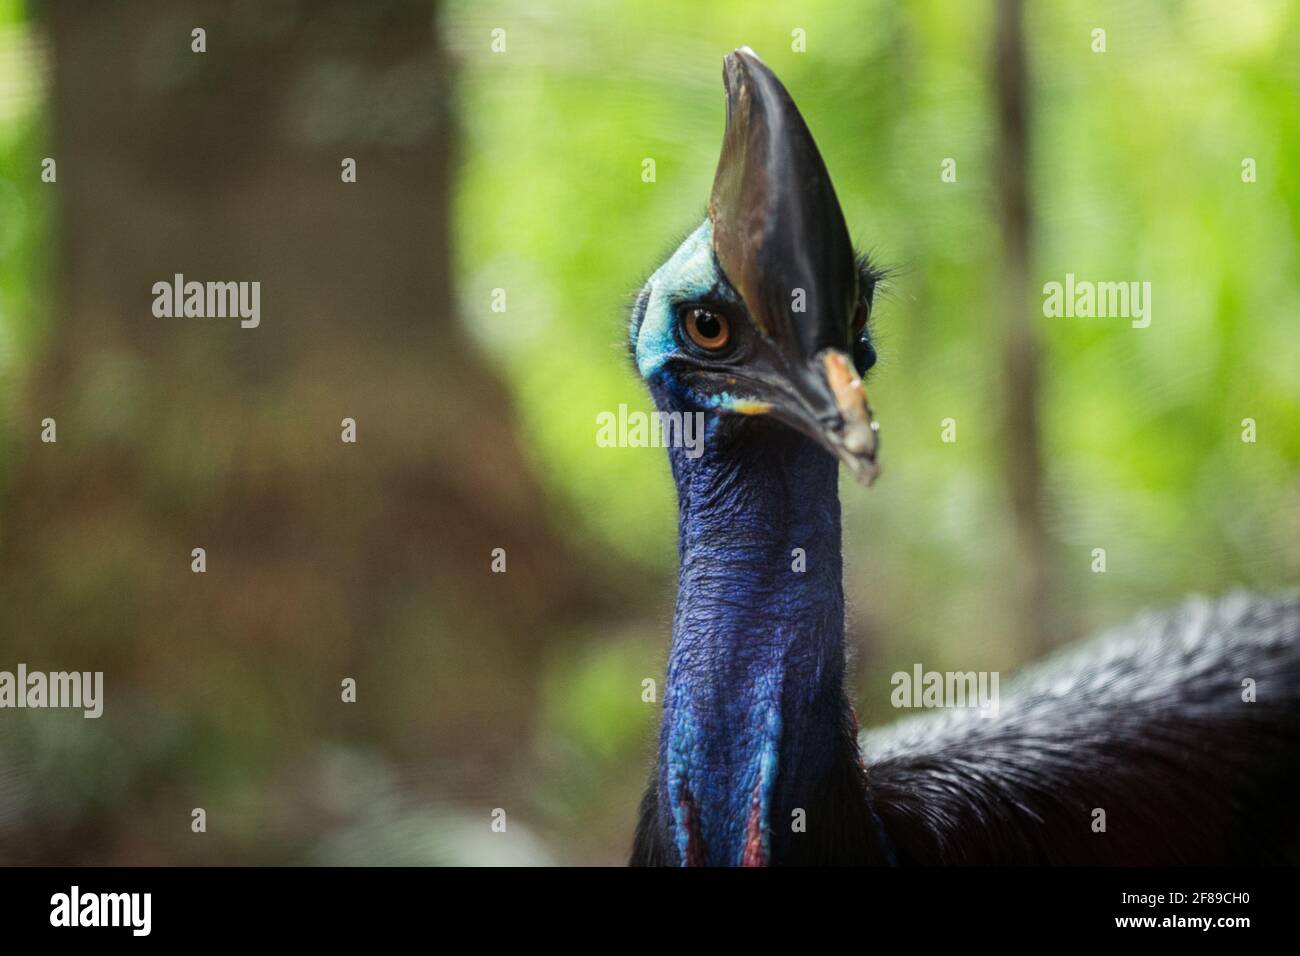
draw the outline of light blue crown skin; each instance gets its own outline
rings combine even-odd
[[[635,348],[635,361],[641,376],[648,380],[658,373],[667,359],[678,350],[674,330],[677,307],[683,303],[703,296],[717,286],[719,278],[715,265],[711,242],[711,223],[707,220],[691,234],[665,263],[652,275],[648,283],[650,292]]]

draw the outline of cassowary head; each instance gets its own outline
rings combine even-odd
[[[876,476],[877,433],[861,378],[876,360],[867,325],[878,275],[855,253],[833,186],[815,143],[794,102],[771,70],[747,47],[725,57],[726,129],[706,219],[650,278],[636,300],[630,342],[636,364],[661,410],[713,412],[717,428],[744,429],[755,417],[776,420],[809,436],[843,461],[858,479],[869,484]]]

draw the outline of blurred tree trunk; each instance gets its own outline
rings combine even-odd
[[[1000,278],[1002,326],[1002,437],[1004,480],[1009,493],[1015,547],[1010,568],[1015,604],[1012,613],[1019,647],[1039,653],[1052,645],[1055,628],[1051,542],[1043,515],[1043,471],[1040,438],[1040,347],[1036,317],[1029,309],[1032,296],[1030,282],[1033,217],[1030,194],[1031,143],[1028,69],[1021,0],[998,0],[993,58],[998,127],[994,160],[998,178],[997,190],[1002,246],[1002,269]]]
[[[378,744],[415,762],[473,761],[489,779],[527,726],[541,642],[569,619],[604,605],[589,562],[569,551],[515,441],[507,390],[471,349],[455,323],[449,230],[455,130],[447,55],[439,46],[433,7],[425,2],[127,2],[44,6],[53,57],[52,126],[60,217],[55,328],[12,431],[13,461],[0,532],[0,610],[16,659],[37,667],[106,671],[106,732],[117,735],[128,710],[187,729],[216,751],[248,741],[248,753],[213,755],[262,774],[329,737]],[[152,285],[177,273],[198,281],[261,281],[261,327],[243,330],[236,319],[154,318]],[[190,781],[168,779],[165,812],[187,836]],[[340,681],[358,679],[358,703],[340,704]],[[40,420],[57,419],[57,444],[40,444]],[[475,777],[461,768],[440,782],[473,789]],[[493,548],[506,549],[508,573],[489,573]],[[138,792],[131,812],[147,830],[147,796]],[[206,548],[207,573],[191,573],[191,550]],[[357,443],[340,441],[343,418],[356,419]],[[356,159],[357,182],[341,181],[343,159]],[[206,30],[206,53],[190,49],[195,28]],[[109,859],[131,854],[100,845]]]

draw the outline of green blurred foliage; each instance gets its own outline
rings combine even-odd
[[[45,133],[39,106],[44,77],[43,53],[35,36],[21,21],[19,6],[11,0],[0,4],[0,415],[8,408],[23,368],[22,357],[30,353],[42,322],[48,318],[41,296],[48,283],[50,227],[57,210],[54,191],[40,181],[40,145]]]

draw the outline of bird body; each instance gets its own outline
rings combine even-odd
[[[805,863],[1163,863],[1297,860],[1300,833],[1286,813],[1300,792],[1300,599],[1197,601],[1049,661],[1007,688],[992,719],[967,709],[940,711],[861,738],[845,686],[845,631],[838,463],[866,484],[876,476],[877,432],[860,378],[875,360],[867,321],[879,273],[853,252],[826,169],[790,96],[752,51],[740,50],[725,59],[729,122],[708,216],[646,284],[634,308],[630,335],[633,359],[661,413],[708,414],[702,447],[668,449],[679,505],[679,579],[656,768],[642,806],[631,862],[674,865],[759,865]]]
[[[1145,614],[1130,624],[1063,651],[1022,673],[1002,695],[997,718],[985,719],[972,709],[947,709],[866,734],[862,738],[871,790],[901,863],[1121,864],[1139,865],[1300,863],[1300,821],[1292,811],[1300,792],[1300,596],[1268,599],[1242,593],[1214,600],[1195,598],[1170,611]]]

